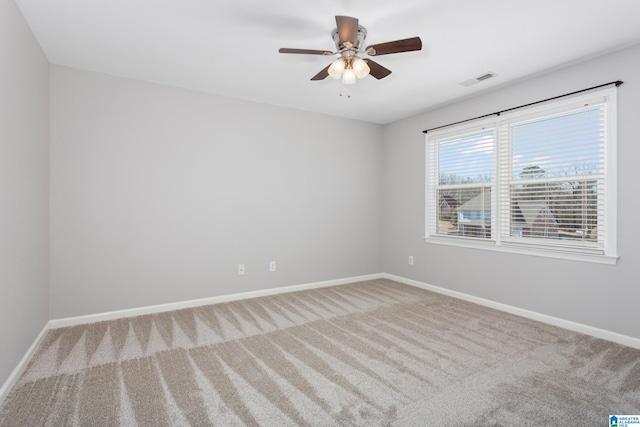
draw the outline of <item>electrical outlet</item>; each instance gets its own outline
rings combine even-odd
[[[244,275],[245,273],[245,264],[238,264],[238,275]]]
[[[413,256],[409,256],[408,259],[408,264],[410,265],[414,265],[414,258]]]
[[[271,261],[269,264],[269,271],[271,272],[275,272],[276,270],[276,263],[275,261]]]

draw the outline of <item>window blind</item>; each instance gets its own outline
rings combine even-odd
[[[606,229],[604,216],[605,198],[605,105],[600,104],[530,119],[504,123],[500,127],[500,169],[501,173],[499,203],[501,222],[500,232],[502,241],[515,244],[540,245],[551,247],[571,247],[589,252],[603,253]]]
[[[494,186],[495,143],[496,137],[494,125],[471,130],[462,134],[446,135],[433,139],[430,146],[432,163],[429,168],[433,173],[429,180],[434,202],[431,216],[433,229],[436,234],[460,237],[491,239],[492,207],[492,190]]]

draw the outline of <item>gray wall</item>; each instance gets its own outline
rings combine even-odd
[[[568,320],[640,338],[640,229],[638,222],[640,203],[638,168],[640,157],[640,45],[526,80],[474,98],[450,105],[386,126],[384,130],[383,166],[383,247],[384,271],[434,285]],[[625,81],[618,92],[618,231],[619,262],[616,266],[603,265],[429,244],[424,242],[425,142],[424,129],[437,126],[601,84],[619,79]],[[409,266],[407,260],[408,255],[415,256],[415,265]]]
[[[0,385],[3,384],[49,319],[48,263],[49,243],[48,126],[49,121],[48,62],[15,4],[12,0],[0,0],[0,363]]]
[[[225,98],[57,66],[51,66],[51,317],[59,318],[370,274],[381,272],[381,172],[382,130],[381,126]],[[246,263],[246,276],[237,276],[238,263]],[[277,273],[268,273],[268,262],[277,261]]]

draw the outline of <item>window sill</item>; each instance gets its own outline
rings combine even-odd
[[[493,242],[485,241],[478,241],[470,239],[462,239],[442,238],[431,236],[429,237],[424,237],[426,243],[476,249],[488,250],[507,253],[542,257],[584,262],[609,265],[616,265],[618,258],[617,256],[589,254],[573,252],[525,248],[512,245],[497,245]]]

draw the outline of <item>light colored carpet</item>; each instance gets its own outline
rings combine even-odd
[[[640,351],[387,280],[377,280],[327,288],[298,292],[59,329],[50,330],[22,377],[0,409],[0,426],[75,425],[195,425],[256,425],[275,426],[298,425],[389,425],[414,426],[471,425],[606,425],[609,414],[640,414]]]

